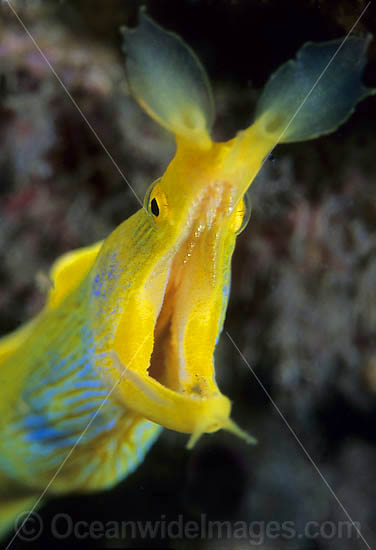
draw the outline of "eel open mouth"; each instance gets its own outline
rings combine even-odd
[[[123,365],[119,356],[113,355],[113,364],[121,374],[122,383],[118,386],[123,393],[125,404],[143,416],[173,430],[192,434],[188,446],[192,447],[201,434],[224,429],[232,432],[250,443],[255,443],[254,439],[238,427],[230,418],[231,404],[228,398],[221,393],[216,384],[213,355],[223,312],[224,296],[223,291],[225,267],[224,260],[224,234],[223,227],[230,212],[232,187],[228,184],[220,183],[207,188],[194,210],[194,215],[187,223],[187,227],[173,257],[169,257],[160,273],[168,273],[158,315],[155,322],[153,348],[147,372],[136,371]],[[147,290],[151,298],[159,292],[158,300],[159,305],[161,278],[157,268]]]
[[[188,229],[173,258],[161,308],[154,329],[154,345],[148,372],[150,376],[169,389],[198,397],[204,397],[213,392],[218,392],[214,380],[213,354],[218,330],[218,318],[221,311],[223,299],[222,292],[223,278],[220,250],[222,239],[223,220],[231,208],[231,194],[232,188],[229,184],[217,183],[207,188],[194,209],[194,216],[187,223]],[[193,342],[192,333],[199,337]]]

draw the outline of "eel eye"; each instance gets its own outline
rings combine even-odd
[[[153,218],[157,224],[168,216],[168,203],[166,195],[160,185],[161,178],[158,178],[149,188],[145,196],[144,207],[147,211]]]
[[[159,207],[156,198],[154,197],[151,201],[150,205],[150,209],[153,215],[156,217],[159,215]]]
[[[238,204],[235,211],[233,215],[232,226],[233,231],[238,235],[244,230],[247,225],[250,218],[251,212],[251,203],[248,195],[246,194]]]

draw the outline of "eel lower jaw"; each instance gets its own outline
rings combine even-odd
[[[191,434],[186,448],[191,449],[204,433],[212,433],[222,429],[232,433],[244,440],[249,444],[256,444],[258,440],[243,430],[230,418],[231,404],[227,397],[216,391],[212,396],[204,397],[190,395],[167,388],[151,377],[139,374],[126,368],[115,351],[111,351],[110,353],[112,363],[120,375],[119,387],[124,389],[130,407],[151,420],[167,428],[180,432]]]

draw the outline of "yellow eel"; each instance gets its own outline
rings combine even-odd
[[[0,533],[4,534],[18,513],[31,508],[47,487],[46,497],[68,492],[97,490],[113,486],[134,470],[164,427],[190,434],[189,447],[203,434],[225,429],[251,442],[255,442],[230,419],[231,403],[216,385],[213,353],[223,325],[230,289],[231,260],[236,238],[248,221],[245,194],[264,160],[278,142],[304,141],[333,131],[350,116],[359,100],[374,92],[361,84],[369,38],[354,37],[319,44],[307,43],[299,51],[295,60],[288,61],[270,77],[257,104],[254,124],[225,143],[214,142],[210,136],[214,113],[210,84],[203,67],[191,49],[176,35],[165,31],[143,12],[135,29],[123,28],[129,84],[136,101],[159,123],[176,136],[176,153],[163,176],[149,188],[142,208],[116,228],[103,242],[69,253],[57,260],[51,271],[52,286],[44,309],[28,324],[0,340],[0,370],[1,390],[0,411]]]

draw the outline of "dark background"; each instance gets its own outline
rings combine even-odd
[[[233,261],[233,286],[225,327],[237,343],[267,391],[352,519],[360,523],[361,531],[370,546],[375,545],[376,377],[376,158],[375,137],[376,101],[371,98],[360,104],[351,119],[335,134],[307,143],[278,146],[250,189],[253,211],[248,228],[240,235]],[[352,537],[340,533],[339,522],[349,521],[344,511],[230,341],[223,335],[216,354],[218,379],[221,390],[233,400],[233,418],[260,441],[253,449],[226,432],[203,437],[190,453],[185,448],[187,436],[165,431],[137,471],[112,491],[88,496],[71,496],[47,503],[40,511],[45,528],[36,542],[14,541],[11,548],[110,548],[245,549],[253,546],[244,538],[203,539],[120,537],[116,540],[68,538],[56,541],[48,529],[56,513],[68,513],[74,521],[177,520],[181,513],[184,523],[201,519],[254,523],[254,545],[261,549],[354,550],[368,547],[352,530]],[[0,334],[5,334],[33,316],[43,306],[43,275],[57,256],[66,251],[101,239],[139,207],[124,181],[6,4],[0,5]],[[361,1],[217,1],[159,0],[142,3],[159,23],[183,36],[203,60],[213,86],[217,111],[214,138],[227,139],[250,123],[256,98],[270,74],[308,40],[321,41],[345,36],[368,3]],[[123,0],[98,1],[28,2],[13,0],[13,5],[109,151],[140,196],[154,179],[162,174],[175,150],[171,136],[149,119],[129,97],[118,29],[121,24],[136,24],[139,2]],[[301,535],[310,520],[324,527],[319,537],[260,536],[270,521],[294,523]],[[354,31],[358,34],[376,31],[376,5],[373,1]],[[365,81],[376,87],[376,43],[371,43]]]

